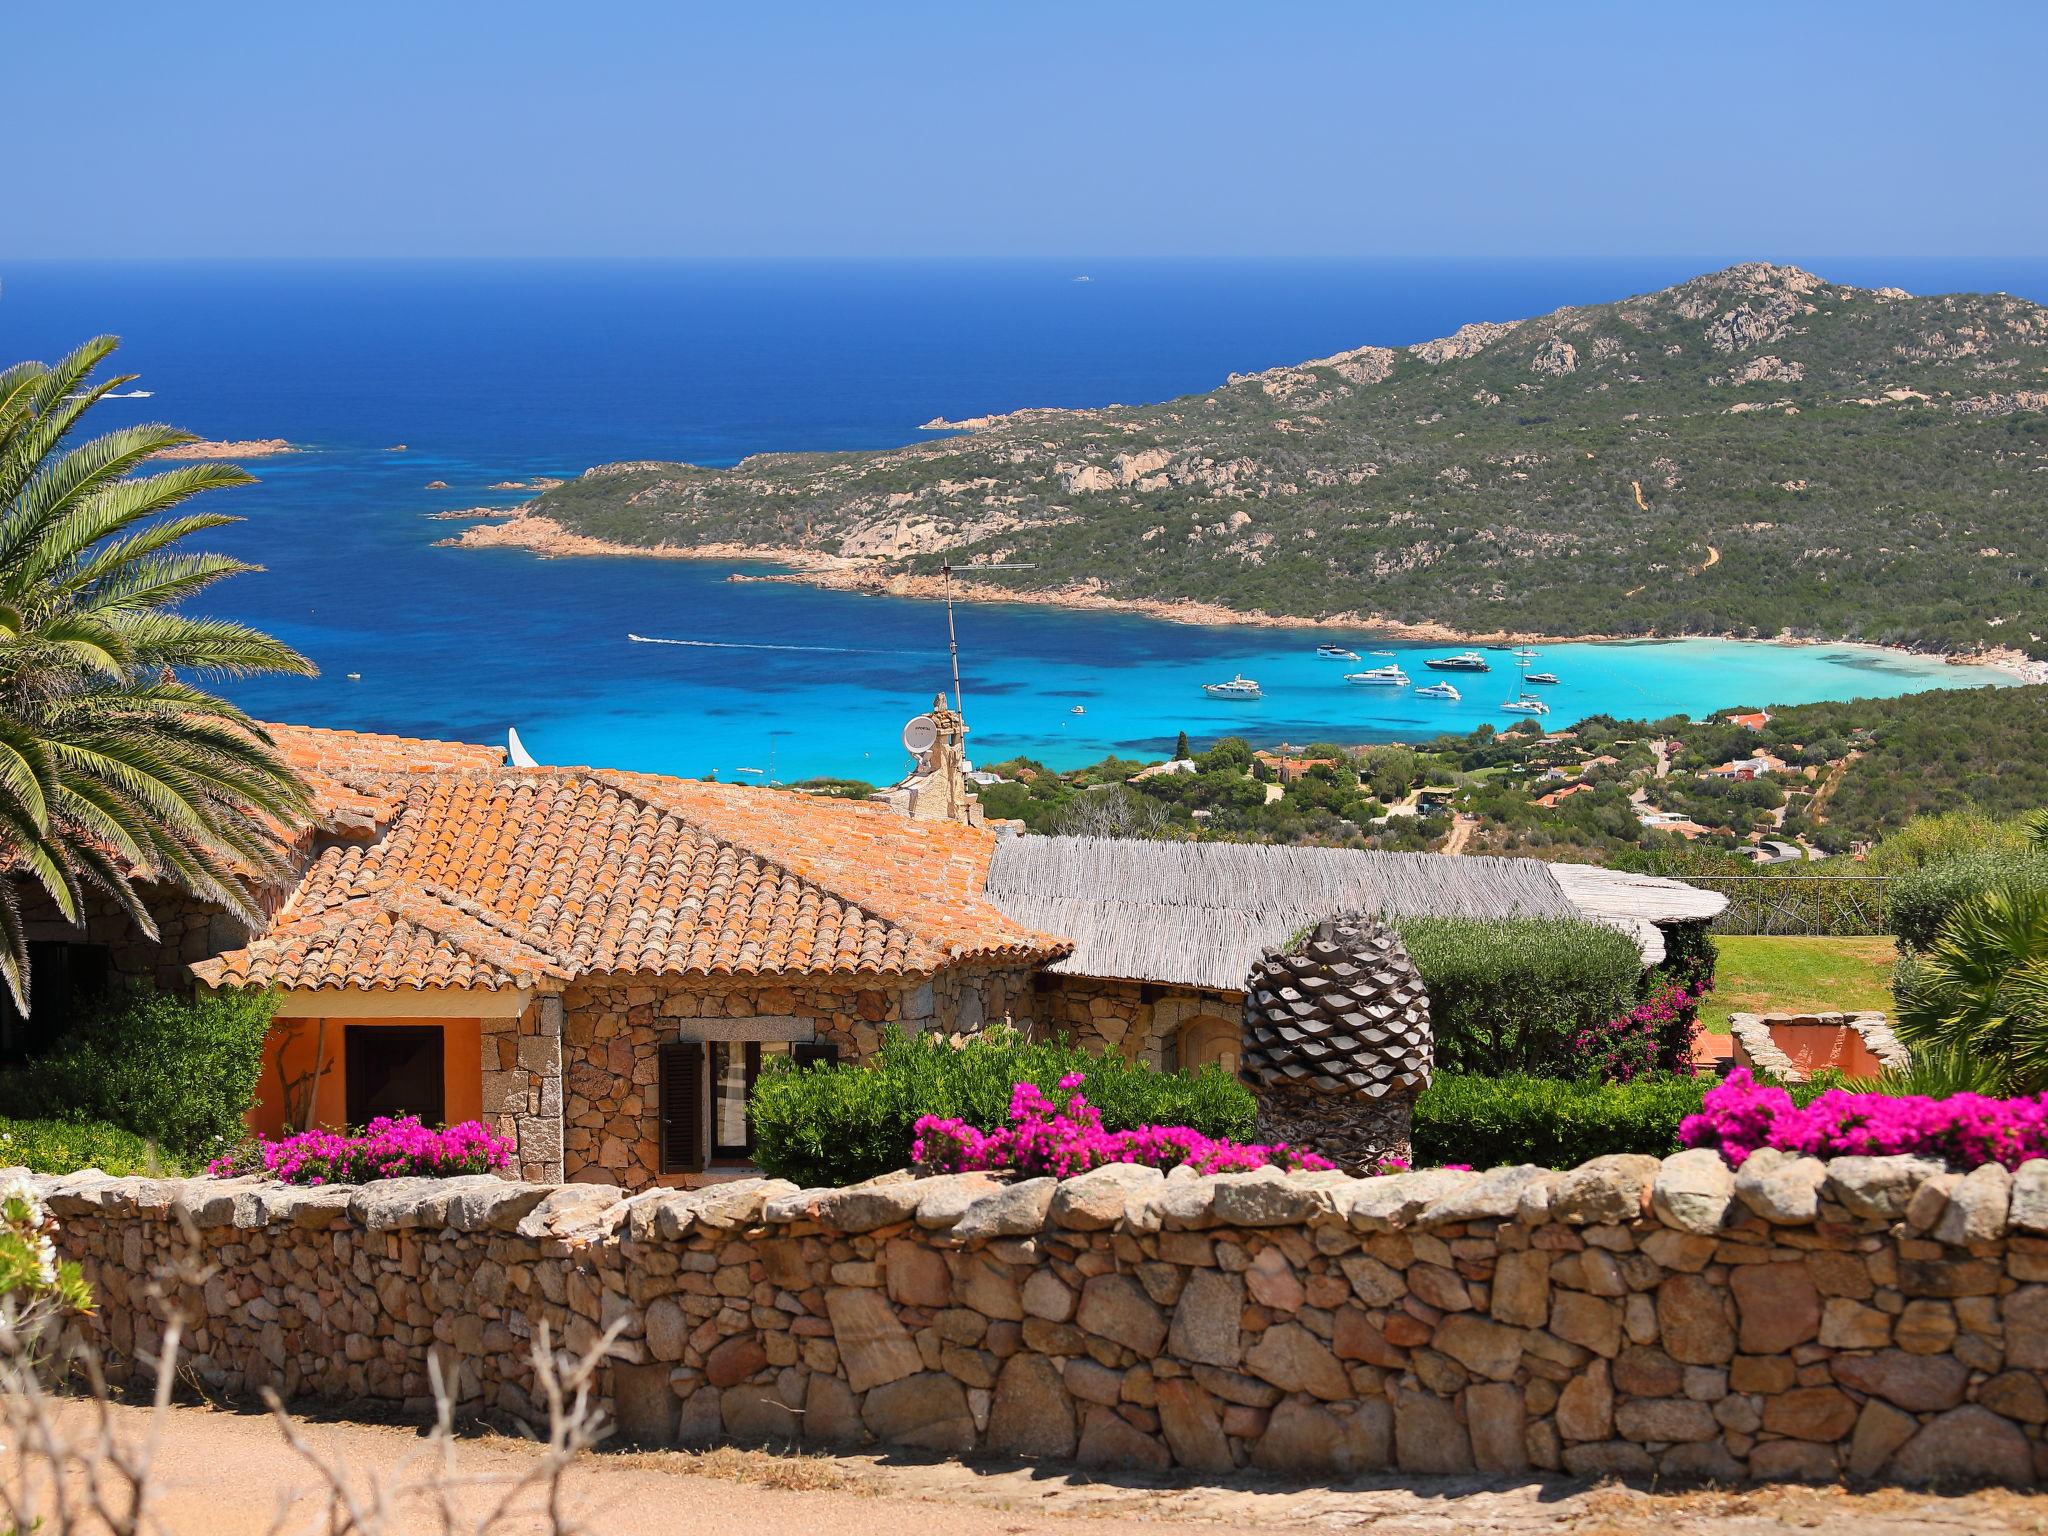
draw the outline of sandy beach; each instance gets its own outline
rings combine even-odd
[[[958,601],[1013,603],[1138,614],[1171,622],[1208,626],[1372,631],[1394,639],[1459,645],[1550,644],[1667,639],[1720,639],[1796,645],[1855,644],[1906,655],[1939,655],[1950,664],[1987,666],[2004,671],[2027,683],[2048,683],[2048,661],[2033,660],[2013,647],[1969,653],[1939,653],[1859,641],[1840,641],[1785,634],[1767,638],[1724,634],[1550,634],[1525,631],[1468,632],[1430,621],[1407,621],[1356,611],[1309,617],[1240,610],[1205,601],[1124,598],[1083,585],[1026,592],[972,579],[970,566],[954,571],[951,594]],[[939,575],[887,571],[870,562],[808,550],[729,544],[633,546],[573,533],[552,518],[511,510],[472,514],[495,518],[437,543],[453,548],[519,548],[547,557],[628,557],[703,561],[740,560],[777,563],[792,569],[772,574],[734,573],[728,581],[799,584],[871,595],[927,599],[942,598],[946,584]],[[456,519],[464,514],[435,514]]]

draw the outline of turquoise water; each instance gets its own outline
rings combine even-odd
[[[103,425],[162,418],[215,438],[285,437],[313,451],[253,462],[262,484],[215,499],[248,520],[207,540],[266,568],[207,594],[208,609],[270,628],[312,655],[323,676],[235,684],[233,694],[267,718],[490,742],[515,724],[538,758],[695,774],[893,778],[905,765],[898,734],[946,681],[944,610],[934,604],[726,581],[730,565],[648,560],[543,560],[518,552],[435,549],[452,528],[427,513],[520,499],[491,485],[631,457],[726,463],[756,451],[897,445],[933,415],[1164,398],[1255,369],[1371,342],[1398,344],[1447,333],[1472,318],[1504,318],[1654,288],[1719,264],[1700,259],[1596,264],[469,264],[0,266],[0,357],[49,356],[100,330],[126,335],[123,360],[153,397],[100,407]],[[1508,722],[1512,658],[1493,652],[1493,675],[1455,678],[1466,699],[1451,706],[1344,685],[1341,664],[1313,656],[1320,638],[1393,651],[1420,684],[1423,648],[1293,630],[1183,626],[1126,615],[967,604],[958,611],[966,705],[978,760],[1030,753],[1056,765],[1168,751],[1182,728],[1199,744],[1231,732],[1267,741],[1410,739]],[[2006,680],[2003,675],[1859,649],[1691,643],[1548,647],[1536,665],[1559,673],[1552,726],[1595,712],[1646,717]],[[1984,286],[2048,297],[2048,270],[1815,263],[1829,276],[1922,289]],[[1267,690],[1253,705],[1206,700],[1199,686],[1242,670]],[[694,644],[634,645],[630,631]]]

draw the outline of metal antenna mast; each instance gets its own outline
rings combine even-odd
[[[951,577],[953,567],[949,560],[942,560],[940,571],[942,575],[947,624],[949,653],[953,688],[953,705],[955,712],[964,715],[957,635],[955,626]],[[1035,569],[1033,564],[997,564],[974,564],[966,568],[973,571],[1010,571]]]

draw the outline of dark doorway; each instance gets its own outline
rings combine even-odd
[[[108,945],[65,941],[32,941],[27,945],[32,1014],[24,1017],[15,1006],[11,992],[0,983],[0,1061],[15,1062],[41,1055],[78,1021],[83,1010],[105,998],[111,985],[111,949]]]
[[[351,1026],[345,1032],[345,1070],[347,1117],[350,1127],[360,1127],[375,1117],[415,1115],[428,1126],[438,1126],[444,1121],[443,1030],[440,1026]]]

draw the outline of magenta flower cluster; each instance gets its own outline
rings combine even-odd
[[[1654,992],[1634,1009],[1599,1026],[1582,1029],[1571,1039],[1570,1052],[1587,1074],[1608,1082],[1627,1082],[1662,1070],[1690,1076],[1697,1072],[1692,1050],[1698,1003],[1708,987],[1694,989],[1674,982]]]
[[[257,1156],[231,1154],[210,1164],[209,1171],[214,1177],[232,1177],[245,1172],[267,1172],[282,1181],[298,1185],[353,1184],[410,1176],[443,1177],[494,1172],[507,1166],[515,1145],[479,1121],[468,1121],[439,1130],[428,1129],[417,1117],[378,1117],[357,1133],[345,1134],[319,1128],[276,1140],[263,1137],[253,1150]]]
[[[1944,1099],[1829,1090],[1800,1108],[1784,1088],[1757,1083],[1748,1069],[1738,1069],[1704,1096],[1702,1113],[1684,1118],[1678,1132],[1681,1146],[1717,1149],[1735,1167],[1764,1146],[1816,1157],[1910,1154],[1941,1160],[1960,1171],[1995,1162],[2012,1169],[2028,1159],[2048,1156],[2048,1095],[2003,1100],[1962,1093]]]
[[[1068,1177],[1110,1163],[1135,1163],[1162,1169],[1188,1164],[1203,1174],[1246,1171],[1272,1165],[1284,1169],[1328,1169],[1334,1165],[1319,1156],[1281,1143],[1270,1145],[1243,1144],[1212,1138],[1185,1126],[1147,1126],[1120,1132],[1105,1131],[1100,1114],[1079,1092],[1082,1075],[1074,1072],[1058,1082],[1066,1100],[1057,1106],[1031,1082],[1014,1083],[1006,1126],[985,1132],[958,1118],[927,1115],[915,1122],[912,1161],[925,1172],[1010,1171],[1028,1177]]]

